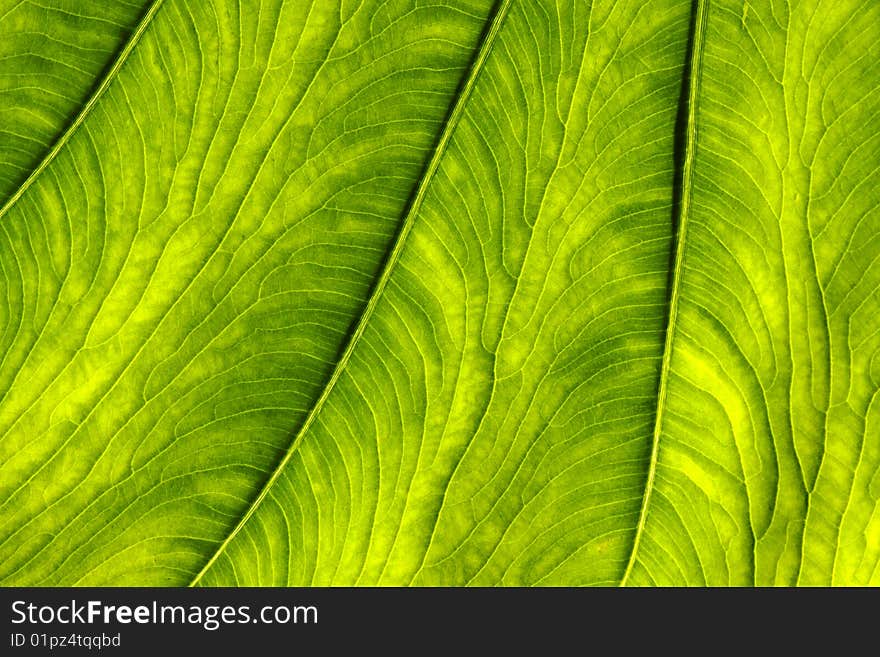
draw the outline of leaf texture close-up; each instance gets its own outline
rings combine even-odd
[[[0,584],[11,586],[639,585],[666,586],[880,585],[880,1],[862,0],[0,0]]]

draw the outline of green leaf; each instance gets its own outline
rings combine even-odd
[[[30,175],[38,175],[41,162],[49,151],[59,148],[65,140],[63,134],[74,129],[88,109],[90,95],[97,97],[93,90],[98,78],[108,83],[115,75],[114,67],[124,62],[127,52],[137,42],[139,28],[149,22],[150,13],[146,9],[147,2],[128,3],[117,0],[56,0],[43,4],[18,0],[3,0],[0,4],[0,200],[4,205]]]
[[[631,583],[769,585],[880,584],[880,268],[880,2],[716,2],[700,2],[693,49],[688,142],[675,280],[671,291],[670,324],[651,470],[637,552],[630,568]]]
[[[559,3],[548,0],[461,0],[265,1],[258,10],[226,0],[120,5],[45,0],[50,10],[24,3],[0,5],[0,37],[28,26],[38,38],[0,40],[0,99],[9,96],[0,152],[0,425],[0,582],[9,585],[162,584],[236,585],[417,584],[880,584],[880,2],[632,0]],[[94,43],[85,77],[57,82],[79,44]],[[59,97],[34,114],[23,72]]]

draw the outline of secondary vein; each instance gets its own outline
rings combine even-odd
[[[696,14],[694,20],[688,84],[686,133],[681,192],[673,272],[670,294],[668,318],[657,399],[657,404],[648,473],[638,522],[628,563],[620,583],[621,587],[626,585],[637,561],[639,548],[644,531],[655,480],[664,415],[667,398],[669,373],[677,317],[679,296],[686,242],[687,226],[691,203],[697,131],[696,122],[702,66],[703,48],[708,11],[709,0],[696,0]]]
[[[432,179],[438,168],[453,133],[462,116],[477,79],[493,46],[511,4],[513,0],[499,0],[496,10],[448,117],[429,161],[414,193],[392,248],[388,255],[368,301],[345,347],[320,395],[312,406],[284,456],[240,520],[204,566],[192,580],[190,586],[197,585],[253,515],[281,475],[312,425],[345,369],[356,346],[363,335],[371,317],[390,279],[391,274],[401,254]]]
[[[79,112],[64,132],[59,136],[50,149],[35,168],[0,208],[0,219],[10,210],[26,191],[55,158],[80,126],[116,77],[121,68],[162,5],[165,0],[154,0],[130,36],[112,64]]]

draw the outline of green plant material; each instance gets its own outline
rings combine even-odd
[[[125,60],[116,53],[137,28],[138,21],[144,18],[146,2],[59,0],[43,3],[14,0],[3,0],[0,4],[0,205],[5,204],[30,175],[35,174],[46,154],[58,141],[58,136],[75,124],[77,115],[85,108],[94,92],[97,78],[107,69]]]
[[[265,1],[260,3],[158,1],[142,7],[50,1],[54,13],[0,5],[0,35],[26,24],[43,39],[0,41],[5,53],[35,49],[30,58],[0,58],[0,99],[10,98],[1,134],[34,135],[23,150],[8,140],[0,149],[0,475],[0,582],[8,585],[647,584],[880,584],[880,2],[853,1],[604,0],[565,3],[542,0]],[[48,92],[73,47],[66,34],[95,35],[90,81],[73,79],[37,120],[23,75]]]

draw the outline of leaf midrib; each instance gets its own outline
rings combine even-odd
[[[88,115],[116,78],[121,68],[141,38],[165,0],[154,0],[120,50],[98,85],[92,92],[80,110],[67,127],[57,138],[51,147],[37,165],[0,208],[0,219],[4,217],[55,158],[76,132]]]
[[[644,532],[655,480],[668,388],[668,381],[676,326],[680,288],[685,252],[687,229],[692,193],[697,131],[696,120],[702,71],[702,64],[709,0],[695,0],[688,79],[686,138],[682,171],[681,195],[679,200],[678,227],[669,299],[669,308],[655,414],[655,419],[648,472],[638,521],[628,562],[619,586],[626,586],[638,559],[638,552]]]
[[[279,463],[241,518],[210,558],[189,584],[190,588],[196,586],[254,514],[282,474],[320,412],[345,370],[352,354],[364,333],[396,266],[431,182],[437,170],[452,136],[464,112],[478,77],[491,51],[513,0],[498,0],[493,15],[489,20],[482,39],[466,77],[460,85],[460,89],[435,146],[431,157],[414,191],[398,232],[367,302],[333,371]]]

